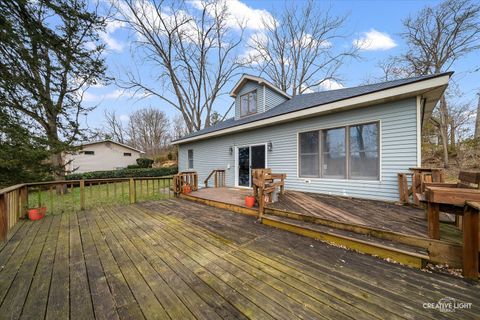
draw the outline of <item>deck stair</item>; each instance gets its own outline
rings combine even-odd
[[[394,241],[377,238],[372,236],[325,226],[313,223],[296,220],[286,217],[281,217],[266,213],[263,217],[263,224],[285,230],[294,233],[324,241],[363,253],[372,255],[387,259],[391,259],[397,262],[414,267],[421,268],[430,260],[427,250],[421,247],[399,243]]]
[[[291,211],[282,210],[267,206],[262,219],[263,224],[301,235],[313,238],[363,253],[394,261],[417,268],[423,267],[426,263],[445,264],[457,268],[461,268],[462,244],[453,241],[436,240],[425,237],[386,230],[360,224],[343,222],[319,217],[309,216]],[[218,196],[213,197],[209,194],[204,194],[199,192],[186,195],[181,194],[182,198],[235,212],[258,217],[257,208],[248,208],[241,204],[241,201],[234,201]],[[239,192],[235,190],[231,192]]]

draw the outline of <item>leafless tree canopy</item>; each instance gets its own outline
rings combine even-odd
[[[265,19],[263,23],[265,31],[254,35],[249,39],[250,52],[246,59],[251,65],[268,76],[274,84],[284,91],[296,95],[312,90],[317,90],[321,84],[327,85],[330,81],[340,81],[338,70],[346,58],[357,57],[357,49],[353,47],[347,50],[335,48],[332,44],[335,40],[346,37],[339,32],[344,25],[346,17],[333,16],[329,9],[325,10],[321,8],[313,0],[300,7],[298,2],[287,4],[281,14],[274,14],[274,19]]]
[[[119,82],[123,88],[133,90],[142,95],[152,95],[156,96],[181,113],[189,133],[210,125],[210,118],[215,100],[223,92],[225,84],[235,75],[240,65],[236,58],[236,49],[242,41],[242,30],[231,35],[226,6],[227,2],[211,1],[201,1],[201,8],[193,9],[182,1],[174,1],[125,0],[117,2],[117,6],[122,20],[126,22],[134,32],[137,39],[137,53],[141,56],[142,62],[150,63],[159,77],[154,81],[159,84],[155,86],[147,85],[145,81],[133,72],[127,73],[127,78]]]
[[[101,138],[108,138],[123,144],[127,143],[126,138],[126,131],[122,122],[117,115],[115,111],[105,111],[104,113],[105,121],[105,125],[102,133],[104,137]]]
[[[402,35],[408,46],[408,50],[403,54],[383,63],[383,70],[388,80],[407,75],[421,75],[450,71],[457,61],[467,55],[480,49],[480,5],[476,2],[468,0],[447,0],[434,7],[426,7],[417,14],[404,20],[404,31]],[[439,131],[443,147],[443,163],[448,167],[449,130],[452,137],[455,133],[455,126],[453,118],[450,114],[453,110],[448,107],[446,98],[442,97],[432,120]],[[455,137],[449,141],[455,141]]]
[[[103,130],[100,130],[102,138],[106,138],[123,143],[142,150],[150,157],[155,157],[168,148],[172,137],[172,131],[175,129],[170,124],[169,120],[165,113],[159,109],[150,107],[137,110],[130,114],[127,121],[123,121],[118,117],[114,111],[110,112],[105,112],[105,121]]]

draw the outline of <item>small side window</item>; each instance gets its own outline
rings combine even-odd
[[[194,158],[193,158],[194,156],[193,149],[189,149],[188,152],[188,169],[193,169],[194,167]]]
[[[125,153],[122,155],[130,157],[131,156],[133,155],[130,153]]]
[[[93,155],[96,153],[93,151],[84,151],[82,152],[86,155]]]

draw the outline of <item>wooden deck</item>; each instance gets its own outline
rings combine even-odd
[[[37,222],[26,221],[19,223],[12,238],[0,249],[0,319],[69,319],[240,319],[245,318],[274,319],[386,319],[439,319],[448,318],[477,319],[480,314],[480,286],[445,275],[428,273],[383,261],[259,224],[249,217],[187,201],[174,199],[133,205],[101,207],[91,211],[51,216]],[[434,303],[446,297],[473,304],[472,309],[446,313],[423,308],[423,303]]]
[[[312,217],[341,222],[409,235],[427,238],[427,223],[424,210],[406,206],[397,205],[393,203],[378,201],[302,192],[287,190],[284,195],[279,195],[279,201],[268,205],[267,208],[296,213],[308,217]],[[190,194],[191,196],[240,206],[245,208],[244,197],[252,194],[252,190],[233,188],[204,188]],[[461,243],[461,231],[448,223],[442,223],[442,239],[456,243]]]

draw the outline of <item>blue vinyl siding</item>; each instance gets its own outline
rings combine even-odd
[[[187,150],[193,148],[195,169],[199,174],[199,181],[202,183],[212,169],[226,169],[226,181],[228,186],[235,186],[235,154],[229,155],[229,147],[266,143],[271,141],[273,145],[273,150],[267,152],[267,166],[275,172],[287,173],[286,189],[374,199],[390,200],[394,201],[398,199],[397,173],[408,170],[408,168],[417,166],[417,127],[416,98],[410,98],[404,100],[370,106],[324,115],[227,135],[179,145],[179,170],[187,170]],[[297,174],[297,142],[298,132],[334,127],[349,124],[364,123],[374,121],[380,121],[380,181],[342,180],[335,180],[312,178],[300,178]]]

